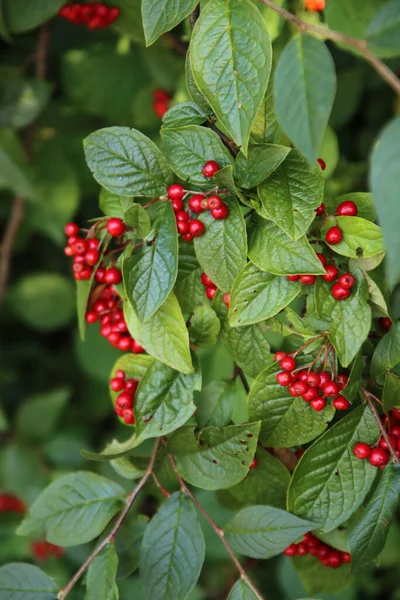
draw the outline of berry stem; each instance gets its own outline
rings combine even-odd
[[[400,465],[400,460],[395,450],[388,434],[382,422],[378,411],[375,406],[374,401],[379,400],[362,385],[361,390],[366,400],[378,426],[382,435],[386,442],[390,453],[394,462]]]
[[[241,577],[251,589],[258,600],[264,600],[261,594],[252,582],[245,570],[235,555],[224,536],[224,532],[214,521],[197,500],[186,485],[179,473],[176,466],[173,456],[170,453],[168,456],[173,470],[177,478],[181,488],[181,491],[188,496],[199,511],[205,518],[211,526],[221,541],[236,567],[239,572]]]
[[[159,481],[155,473],[153,471],[152,473],[152,477],[156,486],[159,488],[164,497],[164,498],[168,498],[170,495],[170,494],[162,485]]]
[[[317,340],[321,338],[323,338],[327,335],[324,333],[312,338],[309,340],[302,346],[297,350],[296,351],[293,355],[295,357],[307,347],[312,343]]]
[[[143,476],[133,491],[129,495],[125,507],[124,507],[111,531],[102,541],[76,572],[66,586],[58,593],[58,600],[65,600],[65,599],[71,590],[85,572],[91,563],[105,546],[113,540],[135,500],[149,478],[153,475],[153,471],[160,444],[160,438],[156,440],[149,464]]]
[[[246,393],[248,396],[250,389],[250,387],[242,369],[235,363],[233,372],[231,378],[233,380],[234,380],[238,377],[239,377],[242,383]]]

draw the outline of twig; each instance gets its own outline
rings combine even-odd
[[[297,26],[301,33],[311,32],[338,43],[344,43],[349,45],[358,50],[370,64],[374,69],[400,97],[400,80],[392,70],[382,61],[371,52],[366,41],[352,37],[337,31],[309,23],[303,21],[271,0],[258,0],[279,14],[283,18]]]
[[[182,56],[186,57],[187,51],[187,46],[184,44],[177,38],[172,34],[168,32],[163,35],[163,37],[169,47],[174,50],[179,54]]]
[[[190,15],[189,20],[192,31],[200,15],[200,4],[198,4],[195,8]]]
[[[230,139],[222,132],[212,123],[211,122],[207,122],[204,126],[208,127],[214,131],[220,138],[223,143],[228,149],[233,156],[235,157],[238,155],[239,151],[234,142]]]
[[[242,383],[245,390],[246,394],[249,394],[250,388],[250,387],[242,369],[235,363],[234,368],[232,375],[232,380],[234,380],[238,377],[239,377]]]
[[[390,453],[394,462],[400,464],[400,460],[397,455],[389,436],[385,429],[383,425],[379,414],[375,406],[374,401],[376,399],[374,395],[367,390],[362,385],[361,390],[366,400],[378,426],[383,437],[388,447]]]
[[[231,548],[225,538],[223,529],[218,526],[193,495],[183,480],[178,471],[174,460],[171,454],[168,455],[173,470],[179,482],[182,492],[186,494],[209,523],[221,541],[240,574],[241,578],[245,581],[259,600],[264,600],[261,594],[252,582]]]
[[[170,495],[170,494],[162,485],[159,481],[155,473],[153,472],[152,471],[152,476],[155,484],[157,487],[161,492],[163,494],[164,498],[168,498]]]
[[[115,535],[118,531],[138,494],[152,475],[155,462],[160,443],[160,437],[155,444],[149,464],[142,478],[128,497],[127,502],[111,531],[107,536],[90,555],[73,576],[69,582],[58,594],[58,600],[64,600],[74,586],[85,572],[91,563],[105,546],[113,540]]]

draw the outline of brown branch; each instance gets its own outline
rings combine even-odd
[[[200,4],[198,4],[195,8],[190,15],[189,20],[192,31],[200,15]]]
[[[179,54],[184,57],[186,57],[187,51],[187,46],[172,34],[168,32],[163,35],[163,37],[169,47],[174,50]]]
[[[373,415],[382,435],[386,442],[390,453],[394,462],[400,464],[400,460],[397,455],[389,436],[384,427],[377,409],[375,408],[374,400],[379,400],[363,386],[362,385],[361,389],[366,400]]]
[[[148,480],[152,475],[157,454],[160,444],[160,437],[155,444],[149,464],[142,478],[128,497],[127,502],[111,531],[90,555],[73,576],[66,586],[58,593],[58,600],[64,600],[74,586],[85,572],[91,563],[105,546],[113,540],[137,496]]]
[[[239,151],[234,141],[229,138],[222,132],[212,123],[211,122],[207,122],[204,126],[208,127],[214,131],[220,138],[223,143],[228,149],[233,156],[235,157],[238,155]]]
[[[249,394],[250,388],[250,387],[242,369],[235,363],[234,369],[232,375],[232,380],[234,380],[238,377],[239,377],[242,383],[245,390],[246,394]]]
[[[183,480],[178,471],[174,460],[171,454],[168,455],[173,470],[180,484],[181,490],[184,493],[189,497],[199,511],[205,518],[211,526],[221,541],[234,564],[239,572],[241,577],[247,584],[259,600],[263,600],[263,596],[261,594],[252,582],[245,570],[235,555],[224,536],[224,531],[218,526],[193,495]]]
[[[338,43],[344,43],[349,45],[358,50],[374,69],[388,84],[400,97],[400,80],[394,72],[370,50],[366,41],[349,36],[340,32],[310,23],[306,23],[288,11],[274,3],[272,0],[257,0],[267,6],[279,14],[283,18],[297,26],[301,33],[311,32]]]

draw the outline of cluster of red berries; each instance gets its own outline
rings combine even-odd
[[[389,446],[383,434],[378,441],[376,446],[372,448],[369,444],[362,442],[355,445],[353,449],[354,455],[359,459],[363,460],[368,459],[371,465],[382,468],[383,469],[389,460]],[[400,458],[400,409],[393,409],[385,420],[385,424],[387,429],[387,434],[392,446],[395,450],[398,457]]]
[[[0,512],[14,512],[22,514],[26,512],[26,507],[22,500],[12,495],[4,493],[0,493]]]
[[[76,25],[82,24],[86,25],[89,30],[93,30],[97,29],[106,28],[116,21],[120,14],[120,9],[117,7],[111,7],[99,2],[93,2],[95,3],[88,4],[76,3],[66,4],[59,10],[59,16],[67,20]]]
[[[137,379],[126,378],[126,373],[122,370],[118,370],[115,377],[110,380],[110,386],[113,392],[121,392],[117,398],[114,406],[116,414],[123,419],[126,424],[131,425],[135,424],[135,419],[133,407],[134,399],[139,382]]]
[[[349,200],[343,202],[337,207],[336,214],[338,216],[357,216],[358,212],[358,207],[353,201]],[[334,226],[327,231],[325,238],[327,243],[331,245],[335,245],[341,242],[343,236],[342,231],[339,226]]]
[[[153,91],[153,110],[156,115],[161,119],[168,110],[171,97],[169,93],[162,89],[157,89]]]
[[[61,547],[50,543],[44,540],[41,540],[32,542],[31,547],[32,553],[38,561],[44,561],[51,556],[58,557],[58,558],[62,557],[64,553],[64,549]]]
[[[119,307],[121,299],[115,289],[111,285],[107,285],[101,289],[100,294],[90,309],[86,314],[86,323],[92,324],[99,320],[101,325],[100,334],[107,339],[112,346],[122,351],[130,351],[136,354],[143,353],[144,349],[137,341],[133,339],[129,333],[123,312]],[[100,268],[96,271],[95,280],[103,282],[108,272],[114,269],[119,273],[119,282],[121,275],[119,270],[115,268],[106,269]]]
[[[327,406],[327,399],[333,399],[332,404],[338,410],[347,410],[351,404],[344,396],[340,395],[340,391],[347,385],[348,378],[345,374],[338,375],[337,380],[333,381],[331,375],[325,371],[321,372],[316,372],[311,370],[303,369],[296,370],[296,362],[294,358],[284,352],[277,352],[274,359],[279,362],[282,371],[277,374],[276,379],[277,383],[283,387],[287,387],[291,396],[296,397],[301,397],[304,401],[309,403],[313,410],[320,412]]]
[[[213,299],[217,290],[217,287],[207,275],[203,272],[201,275],[201,283],[206,287],[205,293],[208,299],[211,300]],[[228,309],[230,304],[230,293],[224,293],[223,300]]]
[[[304,5],[306,10],[312,12],[320,12],[324,10],[325,8],[325,0],[304,0]]]
[[[294,543],[284,550],[284,554],[289,557],[311,555],[317,558],[324,566],[336,569],[340,567],[344,563],[349,565],[352,561],[351,555],[349,553],[338,550],[322,542],[310,532],[304,535],[304,539],[300,542],[296,544]]]
[[[90,279],[94,267],[98,262],[100,258],[100,251],[99,253],[100,242],[97,238],[93,237],[85,239],[79,236],[80,228],[76,223],[67,223],[64,228],[64,232],[68,238],[68,243],[64,250],[65,255],[74,258],[72,269],[76,280],[86,280]]]

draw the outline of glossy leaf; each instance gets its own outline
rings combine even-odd
[[[0,597],[4,600],[55,600],[57,597],[58,587],[54,580],[34,565],[21,563],[12,563],[0,567]]]
[[[205,289],[201,281],[201,276],[202,270],[197,260],[194,244],[180,241],[179,245],[178,268],[177,280],[174,289],[174,291],[184,314],[191,314],[196,307],[204,302],[205,296]]]
[[[400,405],[400,378],[391,372],[386,372],[384,386],[382,395],[383,409],[387,413],[392,409]]]
[[[348,520],[363,502],[370,489],[376,475],[376,468],[367,461],[354,457],[353,448],[359,441],[373,445],[379,437],[379,431],[374,418],[367,404],[356,409],[335,425],[308,449],[301,459],[293,475],[288,494],[288,510],[304,518],[311,519],[318,524],[322,532],[329,532]]]
[[[130,227],[134,229],[137,237],[141,238],[145,238],[150,233],[151,227],[151,223],[150,219],[145,210],[140,204],[134,204],[125,211],[123,216],[123,220],[126,226]]]
[[[271,65],[271,47],[267,28],[258,9],[249,0],[217,0],[206,5],[202,10],[193,32],[190,47],[192,69],[197,85],[236,144],[242,147],[246,155],[250,131],[267,88]]]
[[[351,569],[351,565],[346,564],[342,564],[339,569],[326,568],[322,568],[319,559],[311,555],[294,557],[293,562],[301,582],[310,595],[319,595],[314,599],[319,600],[320,593],[329,594],[340,596],[345,594],[341,593],[353,583],[353,579],[350,574]],[[314,600],[311,598],[304,598],[301,600]]]
[[[199,0],[144,0],[142,3],[142,15],[146,44],[148,46],[152,44],[163,34],[171,30],[188,16],[193,10]]]
[[[251,132],[251,139],[254,139],[258,143],[269,142],[267,143],[273,142],[276,134],[279,128],[275,112],[273,92],[273,77],[271,74],[266,93],[258,110]]]
[[[285,146],[271,144],[250,145],[249,147],[247,159],[243,153],[240,152],[234,164],[235,177],[239,186],[246,189],[249,189],[258,185],[270,176],[279,166],[285,160],[291,149]]]
[[[133,198],[128,197],[116,194],[104,188],[102,188],[100,192],[99,201],[99,206],[102,211],[106,216],[111,217],[115,217],[123,219],[126,212],[132,205],[133,201]]]
[[[284,131],[312,165],[316,162],[319,150],[332,108],[336,90],[336,78],[334,62],[325,44],[314,36],[300,34],[293,37],[280,56],[275,73],[274,84],[275,108],[278,120]]]
[[[212,381],[202,389],[200,393],[196,395],[195,402],[197,408],[196,419],[201,428],[210,426],[223,427],[230,422],[235,406],[237,394],[237,388],[236,381]]]
[[[118,558],[114,543],[108,543],[105,547],[96,557],[89,566],[86,579],[86,591],[85,600],[118,600],[119,596],[118,589],[115,582],[118,566]]]
[[[399,38],[400,32],[400,17],[399,4],[394,0],[389,1],[391,2],[386,2],[375,16],[369,25],[367,30],[366,41],[372,46],[397,51],[399,54],[400,50],[400,42]]]
[[[200,125],[208,120],[208,114],[199,106],[194,102],[182,102],[171,107],[162,118],[163,126],[167,128],[174,128],[183,127],[189,125]]]
[[[257,600],[257,596],[255,594],[246,582],[242,579],[239,579],[231,589],[227,600]]]
[[[385,246],[382,229],[377,225],[359,217],[340,216],[328,219],[323,226],[321,230],[322,235],[325,236],[326,232],[332,227],[337,225],[342,231],[343,236],[342,240],[339,244],[331,245],[330,246],[334,252],[352,258],[367,258],[381,253],[385,251]]]
[[[208,305],[196,306],[191,318],[189,330],[190,338],[193,344],[199,348],[212,346],[216,344],[221,325],[219,320],[214,310]]]
[[[374,379],[377,379],[383,376],[387,370],[396,366],[400,361],[400,322],[398,322],[393,324],[389,331],[383,337],[378,344],[373,355],[371,363],[371,374]]]

